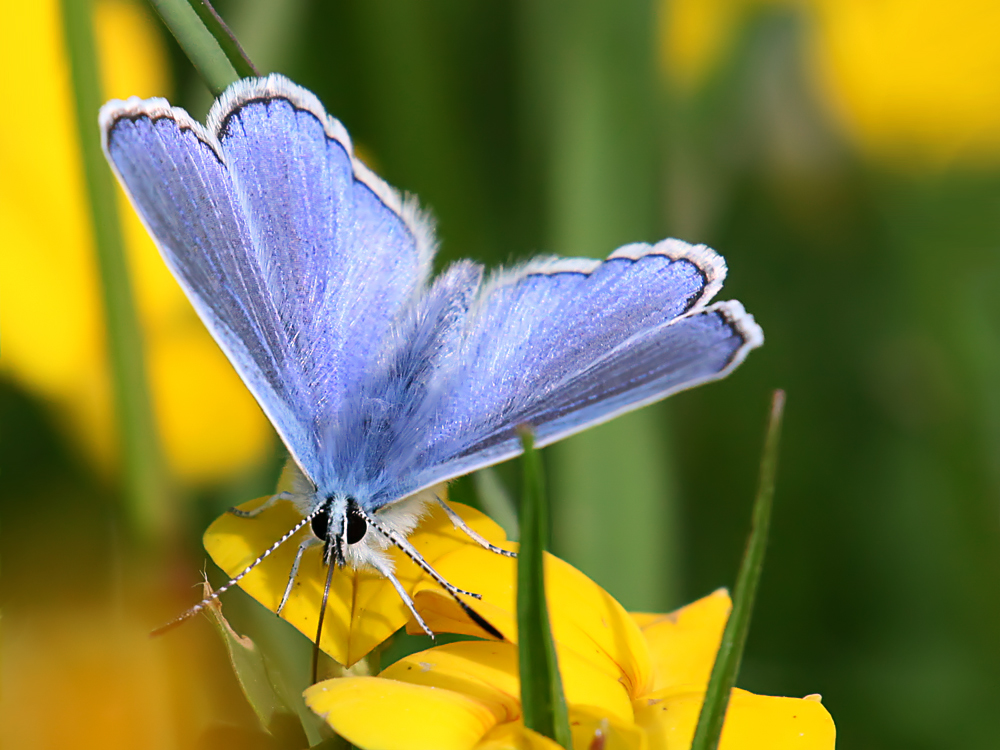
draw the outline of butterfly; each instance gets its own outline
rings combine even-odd
[[[712,302],[726,275],[725,261],[710,248],[676,240],[621,246],[604,260],[543,257],[485,276],[481,265],[458,261],[432,279],[435,239],[432,224],[415,202],[386,184],[357,158],[344,125],[327,114],[316,96],[279,75],[236,82],[213,104],[205,127],[163,99],[111,101],[100,110],[104,152],[171,271],[283,441],[296,470],[292,490],[274,495],[259,510],[281,500],[295,503],[302,520],[215,597],[306,525],[312,530],[298,550],[278,612],[288,599],[304,551],[321,544],[326,568],[368,566],[390,580],[423,630],[431,633],[395,575],[387,549],[394,544],[425,570],[488,632],[493,629],[457,597],[465,593],[436,573],[407,540],[428,504],[438,502],[475,541],[501,554],[440,500],[442,485],[457,477],[511,458],[522,452],[518,429],[529,425],[539,448],[690,387],[726,376],[764,339],[761,329],[738,301]],[[199,612],[206,600],[177,619]]]

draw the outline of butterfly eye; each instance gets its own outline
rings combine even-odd
[[[329,526],[329,506],[325,506],[311,521],[311,528],[314,534],[318,539],[325,540]]]
[[[346,539],[348,544],[354,544],[361,541],[365,536],[368,527],[367,523],[358,510],[355,501],[351,500],[348,505],[347,522]]]

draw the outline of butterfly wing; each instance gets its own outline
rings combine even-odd
[[[512,457],[521,451],[516,428],[530,424],[540,447],[684,389],[727,375],[751,350],[763,343],[762,331],[737,301],[707,304],[720,288],[726,271],[723,259],[708,248],[668,239],[655,246],[632,245],[621,248],[603,262],[574,259],[535,261],[486,285],[471,312],[462,348],[427,442],[423,466],[404,490],[410,492]]]
[[[106,155],[165,258],[202,319],[250,389],[305,473],[321,487],[332,479],[320,445],[345,396],[378,351],[396,315],[426,284],[434,249],[429,226],[411,205],[354,158],[350,138],[339,122],[327,116],[316,97],[280,76],[238,82],[214,104],[205,128],[161,99],[107,103],[100,114]]]

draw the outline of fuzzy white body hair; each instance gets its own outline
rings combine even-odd
[[[408,538],[426,514],[430,504],[443,497],[447,485],[443,483],[380,507],[374,514],[380,524],[390,531]],[[346,564],[353,569],[370,569],[379,572],[387,570],[394,571],[393,561],[387,550],[393,543],[375,528],[369,527],[363,538],[358,543],[345,545]],[[315,487],[293,460],[289,460],[282,474],[281,485],[290,487],[286,496],[304,517],[315,508],[317,503],[328,502],[325,498],[317,497]]]
[[[434,502],[446,486],[442,484],[394,502],[380,509],[375,514],[379,522],[389,530],[396,532],[407,538],[420,522],[427,511],[429,504]],[[393,544],[376,529],[369,527],[368,531],[362,539],[355,544],[345,546],[345,556],[348,565],[355,569],[372,569],[376,571],[394,571],[394,563],[387,549]]]

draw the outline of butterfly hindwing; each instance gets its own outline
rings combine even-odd
[[[764,339],[754,320],[735,302],[707,304],[720,287],[726,271],[722,258],[706,247],[668,240],[651,247],[635,245],[619,249],[605,261],[566,260],[534,262],[487,285],[472,309],[459,363],[449,377],[448,397],[443,399],[438,421],[428,439],[426,464],[414,475],[413,490],[510,458],[521,451],[516,428],[529,424],[540,447],[689,387],[724,376]]]
[[[439,276],[425,295],[407,309],[407,315],[394,326],[392,336],[377,360],[354,389],[331,429],[328,455],[343,491],[359,498],[370,498],[377,491],[384,497],[395,497],[393,487],[408,481],[423,447],[423,437],[434,424],[441,402],[448,399],[439,376],[451,368],[460,350],[467,314],[480,282],[482,270],[478,264],[463,260],[452,265]]]

